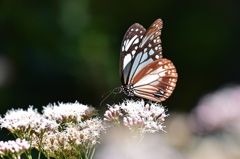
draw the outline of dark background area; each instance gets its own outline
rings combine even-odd
[[[75,0],[59,1],[31,1],[27,2],[21,1],[0,1],[0,111],[2,115],[10,108],[27,108],[30,104],[41,109],[42,106],[55,102],[73,102],[77,100],[81,103],[92,105],[101,110],[106,110],[106,103],[111,104],[121,101],[127,96],[121,95],[112,95],[100,106],[99,104],[109,91],[121,85],[119,74],[119,59],[120,47],[123,36],[130,25],[137,22],[148,28],[156,18],[162,18],[164,23],[161,37],[163,50],[163,56],[173,61],[177,69],[179,76],[176,89],[170,98],[163,103],[171,111],[190,111],[203,95],[228,84],[238,84],[240,80],[240,55],[239,50],[240,38],[240,9],[238,1],[224,1],[208,0],[198,1],[154,0],[142,1],[132,0],[128,1],[124,0],[120,1],[105,0],[101,1],[93,0],[85,0],[79,1]]]

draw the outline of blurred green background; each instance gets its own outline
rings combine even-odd
[[[103,105],[99,105],[108,92],[121,85],[119,74],[119,56],[122,38],[129,26],[137,22],[148,28],[156,18],[162,18],[164,23],[162,33],[163,56],[173,61],[179,74],[179,78],[176,89],[172,95],[163,105],[167,105],[170,111],[188,111],[192,109],[203,95],[227,84],[240,83],[240,55],[239,51],[240,41],[240,14],[239,1],[232,0],[228,1],[205,0],[201,1],[153,0],[144,1],[130,0],[123,0],[119,1],[105,0],[101,1],[93,0],[61,0],[57,1],[0,1],[0,110],[3,115],[9,108],[25,108],[30,105],[41,108],[45,104],[56,102],[73,102],[77,100],[81,103],[92,105],[99,109],[106,109],[106,103],[113,104],[127,97],[123,95],[111,95]]]

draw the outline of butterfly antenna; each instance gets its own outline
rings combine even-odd
[[[101,101],[100,105],[113,93],[117,88],[118,90],[118,87],[114,89]]]

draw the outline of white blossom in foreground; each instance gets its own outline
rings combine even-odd
[[[24,139],[22,140],[18,138],[14,141],[0,141],[0,157],[3,158],[5,157],[10,158],[20,158],[20,155],[29,149],[30,147],[29,143]]]
[[[43,114],[46,118],[54,120],[59,123],[64,123],[69,121],[76,122],[84,121],[84,120],[92,117],[96,115],[97,115],[97,111],[95,108],[85,105],[81,104],[76,101],[75,103],[66,103],[50,104],[44,107],[43,108]]]
[[[44,135],[43,140],[43,149],[45,153],[49,156],[54,158],[58,158],[60,156],[63,158],[81,158],[81,156],[88,156],[90,159],[94,152],[94,147],[98,141],[100,137],[100,133],[105,129],[102,123],[102,120],[98,119],[99,118],[95,118],[93,119],[89,119],[83,122],[77,123],[79,124],[73,123],[69,123],[65,124],[64,129],[65,130],[55,132],[51,132],[47,134]]]
[[[165,110],[162,105],[161,105],[157,103],[149,103],[151,102],[145,103],[143,99],[138,101],[130,100],[125,100],[124,102],[118,105],[116,104],[112,106],[109,106],[109,109],[105,112],[104,116],[104,120],[109,122],[113,122],[118,125],[118,124],[123,123],[124,126],[128,127],[131,131],[136,132],[141,134],[148,133],[153,133],[163,129],[163,125],[162,125],[164,121],[167,116],[165,113]]]
[[[30,140],[33,134],[42,134],[47,131],[51,131],[56,129],[58,125],[55,121],[49,120],[45,118],[39,113],[37,112],[38,111],[31,106],[26,110],[21,109],[17,109],[15,111],[14,109],[7,111],[7,112],[4,117],[0,119],[0,127],[8,129],[14,136],[21,138],[25,138],[28,140]]]
[[[16,137],[27,140],[31,146],[25,153],[28,159],[32,159],[31,154],[31,149],[34,148],[38,150],[39,152],[38,158],[41,158],[42,153],[46,158],[53,158],[92,159],[94,152],[95,145],[99,142],[100,134],[105,128],[103,124],[102,120],[96,117],[97,111],[92,107],[74,102],[76,103],[59,103],[59,105],[54,104],[54,105],[49,104],[48,106],[44,107],[43,114],[38,113],[37,110],[30,107],[26,110],[19,109],[13,110],[8,111],[0,120],[0,127],[8,129],[12,133],[14,137]],[[21,156],[17,156],[18,159]]]
[[[30,128],[34,126],[31,124],[33,119],[34,119],[41,115],[38,113],[36,109],[34,109],[31,107],[29,107],[28,110],[18,109],[14,110],[14,109],[7,111],[7,112],[4,117],[0,119],[1,128],[5,128],[9,130],[10,132],[19,131],[25,131],[25,132]]]
[[[52,131],[45,133],[42,139],[42,148],[45,154],[50,157],[57,158],[60,156],[63,158],[77,158],[82,159],[80,158],[88,159],[92,158],[95,148],[96,143],[98,143],[101,133],[105,128],[102,122],[102,120],[96,117],[97,111],[95,108],[75,102],[76,103],[59,103],[58,105],[54,104],[52,105],[50,104],[43,109],[43,116],[50,120],[53,120],[60,124],[60,125],[56,131]]]

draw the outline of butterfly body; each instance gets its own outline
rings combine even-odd
[[[118,91],[123,93],[129,96],[136,96],[140,97],[154,101],[159,102],[163,101],[169,97],[173,91],[176,85],[178,75],[175,67],[171,61],[165,58],[162,58],[162,51],[160,35],[161,35],[162,23],[162,19],[158,19],[146,30],[144,27],[137,23],[133,24],[127,31],[123,39],[120,57],[120,71],[122,86],[118,88]]]
[[[121,93],[122,91],[125,95],[130,96],[134,96],[134,89],[132,84],[128,84],[130,85],[123,85],[118,88],[118,92]]]

